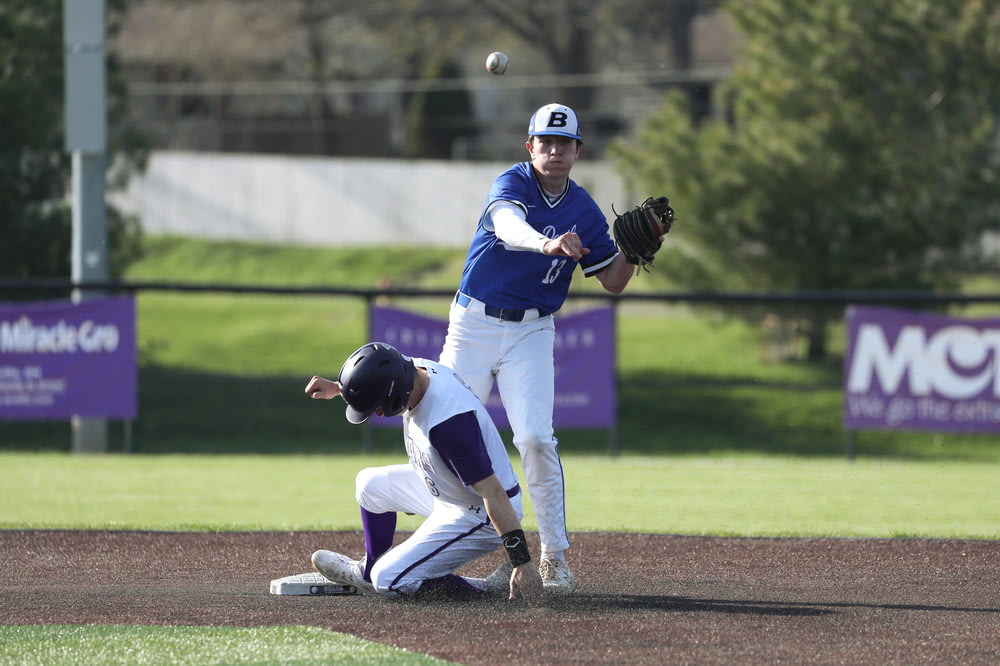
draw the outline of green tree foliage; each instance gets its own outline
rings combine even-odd
[[[1000,3],[992,0],[741,0],[726,5],[748,40],[743,61],[718,98],[727,116],[692,128],[683,99],[671,94],[631,141],[615,148],[622,165],[648,191],[670,193],[678,211],[673,265],[689,286],[800,289],[858,288],[948,289],[957,287],[957,277],[980,261],[982,233],[1000,224],[1000,132]],[[825,314],[816,312],[806,324],[811,359],[825,355]]]
[[[62,0],[4,0],[0,12],[0,186],[0,277],[68,277],[70,273],[71,213],[68,200],[71,184],[71,162],[64,149],[64,112]],[[133,134],[125,122],[124,89],[115,61],[110,61],[108,73],[109,160],[114,159],[114,168],[109,171],[110,188],[126,183],[128,174],[142,165],[144,157],[141,138]],[[109,207],[107,217],[112,276],[120,275],[125,263],[139,254],[139,224]],[[114,29],[124,7],[124,0],[108,0],[109,29]]]
[[[462,139],[476,136],[477,130],[471,99],[467,89],[461,86],[451,88],[418,92],[411,98],[407,116],[407,135],[404,156],[434,159],[450,159],[455,157],[455,144]],[[433,65],[425,75],[425,79],[457,82],[461,82],[461,71],[455,62],[449,60]]]

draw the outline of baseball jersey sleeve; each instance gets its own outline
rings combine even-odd
[[[488,477],[494,473],[491,461],[476,416],[473,412],[466,412],[453,416],[433,427],[429,434],[429,440],[447,466],[465,486],[469,486]]]
[[[580,263],[581,269],[586,277],[590,277],[602,271],[612,263],[619,252],[617,246],[611,237],[606,220],[601,212],[597,209],[593,224],[587,226],[581,233],[581,242],[590,249],[590,254],[584,256]]]

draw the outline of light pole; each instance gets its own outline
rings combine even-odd
[[[105,177],[107,144],[105,51],[104,47],[105,21],[104,0],[64,0],[65,149],[72,155],[72,282],[105,282],[108,277],[108,251],[105,202]],[[100,453],[108,450],[107,420],[72,416],[73,451],[77,453]],[[72,299],[76,302],[103,295],[92,290],[74,289]]]

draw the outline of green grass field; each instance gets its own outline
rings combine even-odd
[[[565,456],[569,524],[573,531],[624,532],[737,536],[940,537],[1000,539],[1000,464],[932,461],[846,461],[839,459],[752,456],[685,456],[635,457]],[[248,456],[140,455],[90,456],[0,453],[0,529],[128,529],[182,531],[257,531],[360,530],[353,476],[363,467],[405,462],[405,456]],[[400,529],[414,529],[420,518],[400,516]],[[536,528],[529,505],[526,528]]]
[[[47,625],[43,626],[0,626],[0,663],[24,666],[90,666],[97,664],[200,666],[211,664],[281,664],[313,665],[337,663],[352,666],[380,664],[418,666],[450,663],[441,660],[314,627],[286,626],[252,628],[129,626],[79,626]]]

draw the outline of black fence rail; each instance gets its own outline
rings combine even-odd
[[[784,304],[845,306],[854,304],[867,305],[931,306],[987,304],[1000,303],[1000,293],[931,292],[920,290],[832,290],[786,290],[730,291],[693,290],[646,293],[624,293],[616,295],[600,293],[573,293],[570,298],[616,302],[641,301],[677,303],[767,305]],[[221,283],[190,283],[171,281],[130,281],[78,282],[62,279],[48,279],[0,278],[0,294],[72,293],[134,293],[144,291],[172,291],[179,292],[345,296],[367,299],[386,297],[452,297],[455,290],[405,288],[395,287],[383,289],[323,286],[286,286]]]

